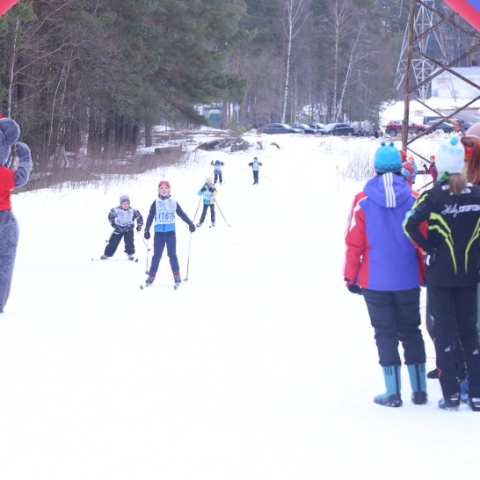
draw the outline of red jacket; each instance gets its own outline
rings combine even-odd
[[[0,166],[0,210],[11,210],[10,192],[15,188],[15,178],[14,180],[15,171],[9,169],[4,166]]]

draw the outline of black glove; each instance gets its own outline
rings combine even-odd
[[[215,191],[215,187],[213,186],[209,186],[208,188],[210,192],[214,192]]]
[[[137,225],[136,230],[138,232],[140,232],[142,228],[142,225]]]
[[[205,192],[206,188],[205,186],[203,187],[202,187],[201,191],[204,192]]]
[[[427,253],[426,260],[426,265],[431,267],[432,266],[436,263],[437,259],[437,252],[438,252],[437,248],[432,247]]]
[[[193,233],[194,231],[195,233],[196,228],[194,224],[192,222],[189,226],[189,231]]]
[[[344,280],[348,289],[351,293],[359,295],[363,295],[362,288],[355,283],[356,282],[351,283],[349,279],[345,278]]]
[[[149,230],[145,230],[144,234],[144,238],[147,240],[149,240],[151,237]]]

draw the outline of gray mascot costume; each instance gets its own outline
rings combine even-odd
[[[20,128],[16,122],[7,118],[0,118],[0,125],[0,313],[2,313],[9,296],[14,266],[19,235],[18,223],[12,211],[10,193],[14,188],[22,186],[27,183],[32,167],[32,162],[30,149],[26,144],[18,142],[15,149],[19,160],[17,170],[11,170],[5,166],[12,146],[20,136]]]

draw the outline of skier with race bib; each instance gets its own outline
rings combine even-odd
[[[179,264],[176,252],[176,238],[175,215],[178,215],[189,227],[190,232],[195,232],[195,225],[184,212],[178,203],[172,198],[170,192],[171,190],[169,181],[163,180],[159,183],[158,190],[159,194],[152,204],[150,208],[146,223],[144,234],[144,238],[148,240],[151,238],[150,231],[150,227],[154,221],[154,251],[146,284],[151,285],[155,279],[159,264],[166,245],[175,284],[177,285],[181,283],[181,279],[179,269]]]
[[[216,184],[218,180],[220,184],[221,186],[222,184],[223,180],[222,169],[223,165],[224,167],[224,162],[219,161],[221,160],[215,160],[217,161],[212,161],[211,164],[214,168],[214,184]]]
[[[215,225],[215,197],[218,193],[215,186],[214,184],[213,186],[211,177],[205,177],[205,183],[199,191],[198,194],[199,196],[203,196],[203,210],[199,222],[197,223],[197,227],[201,227],[205,220],[207,213],[208,208],[210,207],[211,213],[211,226],[214,227]]]
[[[130,260],[134,260],[135,247],[134,244],[134,227],[135,221],[138,223],[136,229],[139,233],[143,225],[143,218],[139,211],[130,207],[130,198],[127,194],[120,196],[120,202],[119,206],[112,208],[109,213],[108,218],[111,225],[114,229],[110,237],[107,245],[101,259],[106,260],[112,257],[115,253],[122,238],[124,239],[125,245],[125,252]]]

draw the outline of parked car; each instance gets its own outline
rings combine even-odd
[[[446,133],[451,133],[456,131],[456,127],[451,123],[446,121],[435,126],[432,131],[441,130],[442,130]],[[437,120],[433,120],[426,123],[425,125],[429,128],[434,126],[439,120],[438,118]]]
[[[318,129],[316,128],[314,128],[306,124],[298,123],[289,124],[291,125],[289,126],[293,128],[301,129],[306,133],[310,134],[314,134],[317,133]]]
[[[456,120],[458,122],[462,129],[467,130],[473,124],[470,122],[466,121],[460,117],[458,116],[453,116],[446,120],[448,122],[452,120]],[[434,121],[438,121],[443,118],[445,118],[446,117],[436,116],[424,116],[423,118],[423,122],[425,125],[430,122]]]
[[[305,133],[303,129],[299,129],[291,127],[288,125],[280,123],[271,123],[273,124],[269,124],[262,128],[261,132],[263,133],[272,134],[283,134],[290,133],[303,134]]]
[[[306,124],[309,125],[311,127],[317,129],[315,130],[319,130],[325,126],[326,125],[316,122]]]
[[[403,128],[403,120],[397,120],[395,121],[391,121],[387,124],[385,129],[386,133],[393,137],[402,132]],[[419,134],[428,129],[424,124],[418,124],[410,121],[408,123],[408,133]]]
[[[332,124],[328,124],[323,128],[318,131],[322,135],[353,135],[353,128],[347,123],[330,123]]]

